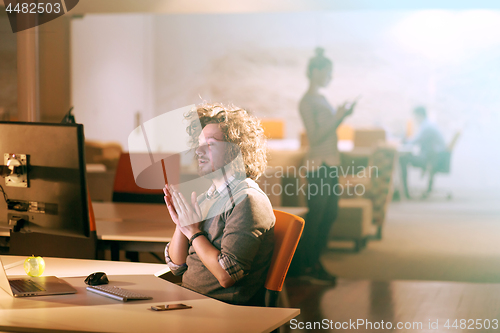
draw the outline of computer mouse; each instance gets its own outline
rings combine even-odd
[[[88,285],[93,285],[91,286],[98,285],[107,284],[110,282],[109,281],[106,274],[103,272],[96,272],[91,274],[85,279],[85,283]]]

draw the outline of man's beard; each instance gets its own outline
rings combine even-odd
[[[210,170],[211,171],[202,170],[202,168],[200,167],[198,167],[198,175],[201,177],[208,179],[214,179],[216,177],[216,173],[214,171]]]
[[[202,165],[198,165],[198,174],[199,176],[207,179],[211,179],[215,178],[216,174],[214,170],[213,171],[214,166],[212,165],[211,161],[206,161],[208,162]]]
[[[219,167],[215,166],[214,167],[210,161],[209,163],[210,167],[206,169],[203,168],[208,166],[207,165],[201,166],[198,165],[198,174],[199,176],[210,180],[221,177],[225,171],[225,173],[227,173],[229,169],[228,165],[219,166]]]

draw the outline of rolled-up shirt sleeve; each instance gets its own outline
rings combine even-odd
[[[219,264],[220,264],[222,268],[226,271],[235,282],[239,281],[239,280],[245,276],[245,274],[243,270],[239,264],[234,260],[230,257],[222,253],[220,253],[218,257]]]
[[[272,212],[272,207],[269,207],[270,211],[266,211],[262,209],[263,205],[259,204],[260,198],[256,195],[248,195],[236,205],[232,212],[228,214],[221,244],[221,252],[218,258],[222,268],[225,269],[234,281],[238,281],[248,274],[253,263],[255,256],[258,252],[264,235],[274,223],[274,215]]]
[[[173,263],[169,255],[168,250],[170,243],[167,243],[166,247],[165,248],[165,257],[166,263],[170,269],[173,274],[177,276],[180,275],[182,275],[186,270],[188,266],[185,263],[181,265],[176,265],[178,264]]]

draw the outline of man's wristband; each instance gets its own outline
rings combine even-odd
[[[201,232],[198,232],[191,236],[191,238],[189,240],[189,246],[192,246],[193,241],[199,236],[203,236],[202,235],[206,237],[207,235],[208,234],[204,231],[199,231]]]

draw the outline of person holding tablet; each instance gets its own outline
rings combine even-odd
[[[309,149],[306,163],[308,167],[307,177],[309,188],[316,187],[318,191],[308,193],[308,213],[305,219],[305,227],[291,266],[289,274],[295,276],[304,276],[312,279],[317,282],[334,283],[335,277],[327,272],[323,267],[320,261],[320,256],[326,245],[330,229],[337,216],[338,204],[338,196],[335,190],[338,183],[338,173],[336,169],[340,164],[340,158],[337,146],[337,137],[336,130],[346,117],[352,114],[356,103],[345,103],[335,109],[320,92],[320,89],[327,87],[332,80],[333,63],[324,56],[323,48],[317,48],[315,57],[311,58],[306,72],[309,80],[309,87],[299,103],[299,111],[304,124],[309,144]]]

